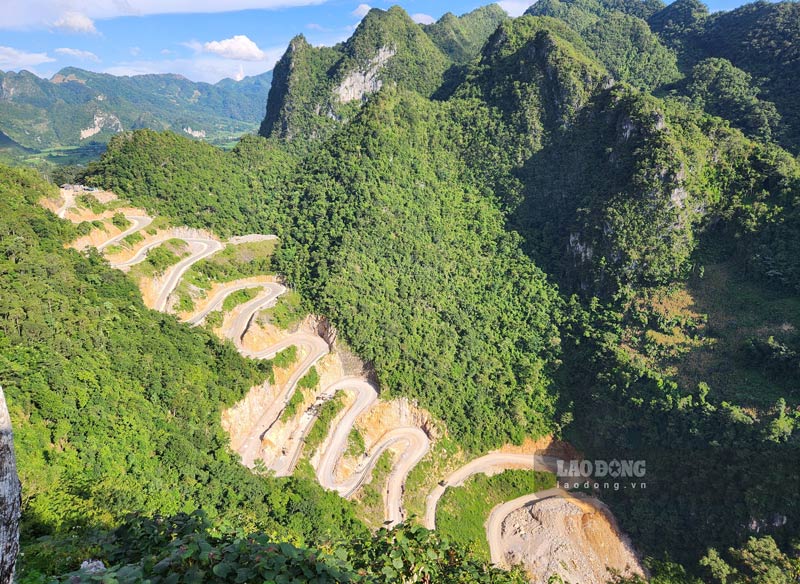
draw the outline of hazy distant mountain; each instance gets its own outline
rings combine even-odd
[[[42,79],[27,71],[0,73],[0,132],[21,147],[42,150],[49,148],[79,146],[92,142],[104,142],[119,131],[142,128],[165,129],[215,142],[226,142],[257,128],[262,118],[272,76],[272,71],[238,81],[227,79],[215,84],[193,82],[179,75],[169,74],[118,77],[74,68],[64,68],[50,79]]]

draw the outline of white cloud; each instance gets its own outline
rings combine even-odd
[[[411,15],[411,19],[415,22],[419,24],[431,24],[435,22],[435,18],[427,14],[421,13],[416,13]]]
[[[363,3],[358,5],[358,6],[351,14],[359,18],[363,18],[371,10],[371,6]]]
[[[79,12],[66,12],[59,17],[52,25],[56,28],[66,32],[88,34],[97,34],[97,30],[92,19],[85,15]]]
[[[46,53],[32,53],[15,49],[10,47],[0,46],[0,70],[10,70],[29,69],[41,64],[56,61]]]
[[[85,28],[90,24],[93,30],[93,20],[116,18],[122,16],[138,16],[162,14],[211,13],[230,12],[251,9],[271,10],[291,7],[323,4],[328,0],[227,0],[223,2],[219,0],[3,0],[0,29],[45,28],[63,20],[67,24],[72,23]],[[72,16],[67,19],[67,14],[79,14],[81,18],[79,22]],[[76,32],[86,32],[84,29]]]
[[[71,48],[56,48],[54,52],[57,54],[72,57],[83,60],[89,60],[93,61],[98,62],[100,61],[99,57],[95,54],[89,51],[85,51],[77,49]]]
[[[306,25],[306,29],[324,32],[330,30],[317,23],[310,23]]]
[[[203,52],[203,44],[195,40],[190,41],[177,43],[188,48],[198,53]]]
[[[527,9],[535,3],[535,1],[517,0],[505,0],[497,2],[498,5],[506,11],[510,16],[515,17],[521,16]]]
[[[137,46],[133,46],[129,48],[129,52],[133,57],[139,56],[141,52],[141,48]]]
[[[219,41],[206,42],[201,48],[205,52],[215,54],[227,59],[247,61],[264,61],[267,57],[266,53],[259,48],[251,39],[244,35],[237,35],[231,38]]]

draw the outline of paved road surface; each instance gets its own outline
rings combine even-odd
[[[246,318],[248,323],[254,312],[257,312],[284,293],[285,288],[277,283],[257,283],[245,281],[230,282],[221,287],[207,303],[203,309],[190,317],[185,322],[193,326],[200,324],[211,312],[222,309],[225,299],[232,294],[241,290],[257,288],[264,289],[257,296],[238,307],[240,311]],[[248,310],[248,305],[257,301],[259,308],[255,310]],[[234,325],[231,330],[239,330]]]

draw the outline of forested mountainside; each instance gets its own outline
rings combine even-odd
[[[541,0],[522,17],[510,20],[491,8],[421,27],[399,7],[369,12],[348,42],[318,49],[297,36],[277,66],[260,135],[246,137],[230,152],[166,132],[142,130],[113,137],[104,156],[83,177],[173,221],[230,235],[273,232],[281,238],[271,264],[301,296],[303,305],[329,318],[349,346],[369,363],[384,395],[409,397],[442,421],[453,444],[472,455],[553,433],[567,439],[590,459],[646,459],[648,488],[601,492],[642,555],[646,556],[655,582],[788,583],[797,581],[800,538],[800,397],[796,382],[800,364],[800,168],[792,120],[799,98],[789,92],[798,44],[794,3],[759,3],[712,15],[700,4],[682,0],[666,7],[656,0]],[[299,481],[290,486],[324,509],[318,524],[294,526],[288,517],[266,513],[260,522],[230,521],[268,531],[289,521],[289,539],[315,542],[330,529],[359,534],[349,509]],[[269,374],[231,355],[241,377]],[[378,550],[391,535],[379,534],[371,545]],[[124,563],[152,552],[135,548]],[[225,504],[216,502],[215,512],[227,518]],[[212,545],[228,545],[222,535]]]
[[[403,88],[415,91],[427,97],[440,88],[447,74],[476,56],[488,37],[506,17],[505,12],[497,6],[478,9],[460,17],[447,13],[436,23],[423,27],[415,23],[401,7],[393,7],[387,11],[374,10],[367,14],[349,40],[334,47],[312,47],[301,35],[292,40],[286,52],[274,69],[276,82],[270,92],[266,115],[260,129],[260,135],[279,138],[302,145],[309,140],[318,140],[329,136],[340,124],[353,116],[363,101],[386,84],[396,84]]]
[[[800,152],[800,111],[794,81],[800,73],[800,48],[797,43],[800,36],[800,6],[795,2],[756,2],[728,12],[709,13],[703,5],[692,0],[680,0],[651,16],[649,20],[654,31],[660,35],[664,42],[675,49],[685,69],[700,65],[711,59],[724,59],[747,74],[751,84],[760,90],[759,95],[762,100],[773,103],[780,117],[775,140],[794,153]]]
[[[110,137],[121,131],[142,128],[166,130],[223,144],[255,129],[262,118],[272,76],[271,72],[237,81],[223,80],[216,84],[196,83],[178,75],[144,75],[124,77],[92,72],[70,67],[61,70],[48,81],[26,71],[0,73],[0,132],[17,148],[39,151],[56,148],[82,146],[94,142],[107,142]]]
[[[273,376],[271,362],[243,359],[230,343],[222,344],[209,330],[189,328],[145,306],[134,281],[109,266],[96,251],[86,255],[63,246],[95,227],[85,222],[75,227],[41,208],[38,201],[53,197],[57,190],[30,171],[0,166],[0,291],[0,382],[8,394],[24,497],[22,582],[44,582],[44,574],[61,575],[77,569],[83,559],[103,557],[117,582],[234,582],[253,578],[297,582],[395,582],[398,577],[414,578],[424,573],[442,582],[522,582],[519,573],[494,570],[465,556],[463,550],[417,527],[373,534],[355,517],[352,504],[306,479],[274,479],[251,473],[230,451],[219,420],[222,409],[240,399],[249,388]],[[65,575],[63,582],[74,582],[76,577]]]
[[[478,55],[483,45],[499,24],[509,17],[497,3],[477,9],[460,17],[450,13],[443,15],[437,22],[423,26],[423,30],[430,36],[436,46],[457,64],[463,64],[468,62]]]
[[[651,91],[657,88],[686,96],[709,113],[723,117],[747,133],[773,139],[794,153],[798,152],[798,105],[792,82],[798,73],[797,39],[799,34],[800,10],[795,2],[756,2],[728,12],[711,13],[699,0],[678,0],[666,6],[655,3],[601,3],[590,0],[568,2],[546,0],[535,4],[527,12],[532,15],[557,17],[577,31],[616,77]],[[684,78],[675,86],[671,86],[680,76]]]

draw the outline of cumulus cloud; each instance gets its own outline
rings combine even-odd
[[[115,18],[122,16],[140,16],[160,14],[202,13],[216,13],[255,9],[271,10],[291,7],[323,4],[328,0],[227,0],[223,2],[219,0],[3,0],[0,29],[44,28],[62,20],[67,24],[76,24],[85,28],[94,20]],[[67,18],[67,14],[79,14],[83,17],[78,21],[72,16]],[[76,9],[80,12],[68,12]]]
[[[497,2],[510,16],[515,17],[521,16],[527,9],[535,3],[535,1],[517,0],[505,0]]]
[[[0,46],[0,70],[15,70],[31,68],[41,64],[56,61],[51,57],[46,53],[32,53],[4,46]]]
[[[231,38],[219,41],[207,42],[201,47],[204,52],[215,54],[227,59],[247,61],[264,61],[267,57],[266,53],[259,48],[256,43],[244,35],[237,35]]]
[[[53,24],[54,27],[63,31],[72,33],[91,34],[97,34],[97,30],[92,19],[84,14],[77,12],[66,12],[57,19]]]
[[[88,60],[96,62],[100,61],[99,57],[95,54],[91,52],[72,48],[56,48],[54,52],[57,54],[72,57],[83,60]]]
[[[431,24],[435,22],[435,18],[427,14],[421,13],[416,13],[411,15],[411,19],[415,22],[419,24]]]
[[[363,18],[370,11],[372,7],[370,5],[362,3],[357,6],[357,7],[351,14],[359,18]]]

